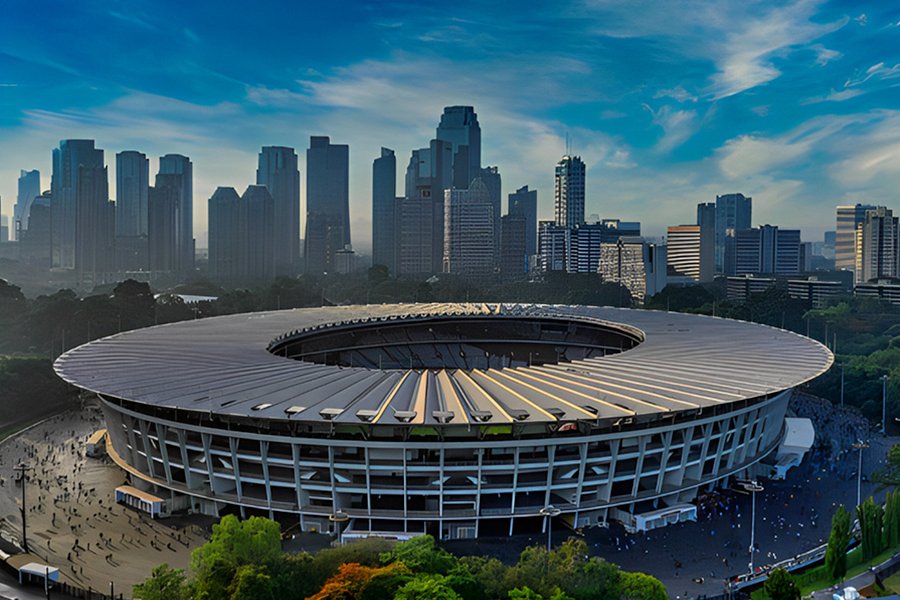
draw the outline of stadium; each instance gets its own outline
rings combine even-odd
[[[785,418],[793,388],[827,371],[834,357],[819,342],[773,327],[698,315],[596,307],[507,304],[414,304],[328,307],[235,315],[165,325],[118,334],[68,351],[54,363],[62,379],[100,398],[108,429],[107,450],[135,488],[168,504],[168,510],[269,515],[304,531],[333,531],[345,536],[379,535],[400,537],[428,532],[443,540],[532,531],[555,516],[574,529],[620,521],[630,530],[645,530],[696,517],[696,497],[734,479],[770,473],[790,433]]]

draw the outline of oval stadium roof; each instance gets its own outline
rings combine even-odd
[[[431,304],[329,307],[234,315],[182,322],[122,333],[69,350],[53,365],[60,376],[71,384],[106,396],[158,406],[259,418],[399,425],[453,425],[592,420],[670,413],[760,397],[796,386],[826,372],[834,358],[820,343],[790,332],[752,323],[688,314],[598,307],[509,304]],[[644,342],[625,352],[557,364],[480,369],[380,369],[317,364],[276,356],[266,349],[273,340],[295,330],[344,322],[451,315],[600,320],[643,331]]]

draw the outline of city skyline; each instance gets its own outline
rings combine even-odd
[[[156,157],[172,152],[189,156],[195,165],[194,211],[199,246],[206,230],[206,201],[218,186],[242,187],[254,178],[260,146],[282,145],[302,149],[310,135],[325,135],[350,145],[350,212],[355,247],[368,253],[371,224],[371,162],[385,145],[403,157],[429,139],[443,106],[474,105],[483,129],[482,165],[497,165],[504,176],[503,196],[525,184],[539,191],[541,219],[552,213],[553,166],[566,151],[566,140],[587,165],[586,213],[642,221],[647,235],[661,235],[668,224],[690,221],[694,205],[724,193],[741,192],[754,197],[754,225],[771,222],[803,227],[806,240],[833,228],[833,206],[853,203],[892,204],[900,181],[900,166],[895,158],[900,139],[900,114],[889,102],[897,79],[897,16],[876,4],[798,2],[783,6],[660,7],[648,13],[630,6],[590,5],[567,11],[511,13],[506,5],[478,11],[466,4],[451,11],[440,4],[413,13],[396,4],[342,10],[342,35],[334,35],[335,16],[328,7],[308,15],[301,5],[292,9],[304,19],[275,19],[285,8],[265,4],[248,11],[222,10],[201,20],[194,6],[181,11],[145,11],[142,7],[60,6],[48,12],[39,5],[12,6],[2,26],[0,96],[6,109],[0,123],[0,154],[8,158],[0,167],[3,214],[11,216],[19,170],[39,169],[48,190],[49,152],[61,139],[90,138],[107,151],[111,196],[115,198],[114,154],[133,149],[151,156],[151,171],[156,173]],[[105,31],[76,49],[69,42],[85,28]],[[221,35],[238,21],[246,32],[239,45]],[[112,58],[101,50],[107,35],[122,51]],[[39,31],[59,25],[60,34],[50,46]]]

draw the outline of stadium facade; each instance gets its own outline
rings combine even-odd
[[[208,513],[267,514],[309,531],[341,530],[346,535],[431,533],[443,539],[515,533],[557,514],[571,527],[587,527],[619,520],[632,528],[649,529],[695,516],[694,498],[730,479],[764,473],[784,435],[784,418],[793,388],[827,371],[834,358],[824,346],[808,338],[766,326],[697,315],[593,307],[504,304],[419,304],[331,307],[236,315],[172,324],[119,334],[70,350],[54,366],[60,377],[100,398],[107,423],[109,453],[139,487],[169,499],[174,507]]]

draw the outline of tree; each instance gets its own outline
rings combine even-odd
[[[376,585],[383,578],[388,578],[398,575],[409,574],[409,569],[401,563],[394,563],[381,567],[370,567],[354,563],[347,563],[340,566],[337,573],[328,579],[319,592],[311,596],[306,600],[362,600],[369,586]]]
[[[508,593],[508,598],[511,600],[543,600],[543,596],[542,596],[528,587],[522,587],[511,589]]]
[[[254,565],[243,565],[236,570],[229,587],[229,600],[275,600],[275,588],[271,576],[265,567]]]
[[[620,596],[621,600],[668,600],[668,595],[662,583],[656,578],[644,573],[636,572],[621,572],[619,585],[620,589]]]
[[[862,556],[865,561],[879,554],[884,548],[883,544],[884,540],[883,530],[884,518],[884,512],[881,506],[875,503],[873,498],[870,495],[857,509],[857,513],[860,525]]]
[[[198,589],[201,594],[211,598],[225,598],[232,580],[238,568],[244,565],[266,565],[276,562],[281,556],[280,526],[275,521],[255,516],[241,522],[235,515],[226,515],[213,528],[213,533],[210,541],[192,552],[191,567],[196,576]]]
[[[133,595],[135,599],[146,600],[188,600],[191,596],[185,572],[181,569],[172,569],[165,563],[154,568],[150,577],[143,582],[133,586]]]
[[[398,590],[394,596],[394,600],[461,600],[461,598],[449,585],[446,577],[439,575],[422,573],[417,575]]]
[[[850,538],[850,516],[843,505],[839,505],[833,516],[831,529],[825,555],[825,565],[826,571],[832,580],[842,579],[847,571],[846,553]]]
[[[456,559],[445,550],[436,547],[434,538],[430,535],[422,535],[399,543],[389,552],[382,555],[382,562],[389,563],[397,561],[401,562],[414,572],[419,573],[436,573],[445,575],[456,565]]]
[[[770,573],[763,587],[765,592],[771,600],[800,600],[801,593],[792,576],[783,568],[777,568]]]

